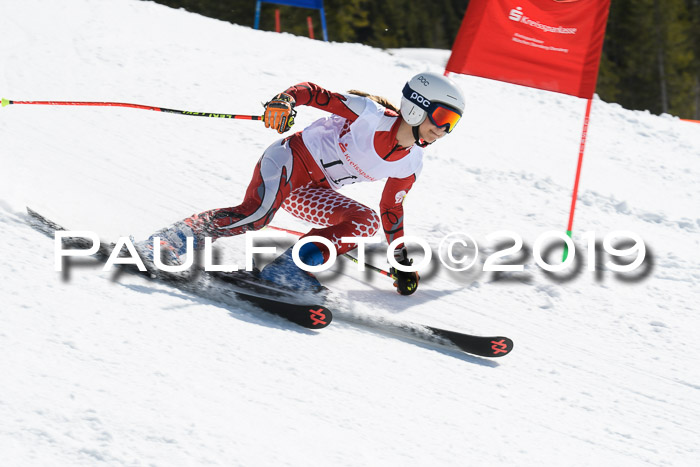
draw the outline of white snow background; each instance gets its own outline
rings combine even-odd
[[[560,283],[545,275],[530,253],[515,256],[526,270],[502,280],[476,266],[468,273],[450,274],[440,265],[426,272],[416,295],[400,297],[387,279],[339,258],[333,269],[321,276],[336,296],[335,322],[323,331],[311,331],[247,307],[226,306],[127,274],[116,280],[97,266],[71,268],[68,281],[54,270],[54,241],[27,226],[26,205],[71,229],[97,231],[105,241],[133,234],[137,239],[195,212],[238,204],[261,152],[279,136],[256,122],[182,116],[122,108],[7,106],[0,111],[0,466],[156,465],[393,466],[455,465],[580,466],[700,465],[699,334],[700,125],[594,101],[574,229],[582,270],[571,280]],[[422,70],[443,71],[446,51],[389,51],[253,30],[148,2],[129,0],[0,0],[0,96],[15,100],[118,101],[205,112],[261,114],[261,103],[293,84],[310,80],[336,92],[358,88],[398,101],[405,80]],[[519,233],[530,248],[543,232],[566,229],[585,105],[582,99],[466,76],[453,76],[467,97],[467,110],[455,132],[429,148],[422,175],[405,201],[407,233],[426,239],[436,250],[444,235],[458,231],[470,233],[489,254],[496,249],[488,234],[504,229]],[[353,324],[353,315],[415,322],[476,334],[509,336],[516,342],[512,354],[493,361],[419,343]],[[582,233],[594,230],[599,241],[615,230],[630,230],[644,238],[649,257],[638,273],[617,274],[600,265],[591,273]],[[376,209],[383,183],[351,186],[343,192]],[[225,258],[242,261],[241,238],[216,242]],[[324,113],[301,105],[295,129],[301,129]],[[310,228],[283,212],[273,223],[296,230]],[[380,251],[369,259],[384,266]]]

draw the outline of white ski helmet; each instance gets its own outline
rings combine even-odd
[[[415,76],[408,81],[403,89],[400,110],[401,117],[410,125],[416,127],[423,123],[428,116],[437,127],[446,127],[448,133],[452,130],[464,111],[465,99],[460,89],[451,80],[437,73],[425,72]],[[456,115],[450,111],[454,111]]]

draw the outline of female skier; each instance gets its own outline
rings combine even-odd
[[[403,237],[404,227],[402,202],[422,169],[423,149],[453,130],[464,110],[464,96],[455,84],[440,74],[426,72],[414,76],[403,88],[400,111],[384,99],[353,91],[347,94],[333,93],[312,83],[298,84],[275,96],[265,105],[264,124],[282,134],[291,128],[297,105],[308,105],[327,111],[332,115],[317,120],[302,131],[277,141],[267,148],[258,162],[242,203],[234,207],[209,210],[189,217],[153,234],[140,249],[147,248],[153,258],[153,237],[161,237],[161,247],[175,264],[186,251],[186,237],[194,237],[194,250],[203,249],[205,237],[220,238],[260,229],[269,224],[280,207],[298,218],[320,226],[309,231],[305,236],[321,236],[331,241],[339,255],[354,249],[357,245],[340,241],[342,237],[372,237],[382,224],[388,243]],[[293,263],[290,248],[260,271],[260,278],[301,290],[319,290],[319,280]],[[380,202],[380,216],[373,210],[337,192],[343,185],[387,179]],[[324,244],[310,242],[299,250],[300,260],[311,266],[322,264],[329,258],[329,251]],[[396,278],[394,285],[400,294],[409,295],[417,290],[419,275],[415,272],[404,272],[391,268]],[[405,246],[401,242],[394,252],[395,259],[402,265],[411,265]]]

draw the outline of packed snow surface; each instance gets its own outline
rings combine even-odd
[[[0,109],[0,464],[9,466],[86,465],[355,466],[359,465],[692,466],[700,461],[699,287],[700,271],[700,125],[594,100],[574,226],[580,270],[566,280],[553,279],[534,260],[533,246],[546,231],[566,231],[585,106],[582,99],[466,76],[453,76],[468,98],[465,116],[454,132],[428,149],[422,175],[405,201],[407,234],[425,239],[436,251],[443,238],[456,231],[470,234],[482,250],[470,271],[452,274],[433,257],[415,296],[398,296],[389,280],[342,259],[320,277],[334,292],[335,322],[321,332],[310,331],[243,305],[227,306],[131,275],[115,276],[90,262],[72,267],[66,275],[54,270],[54,241],[27,226],[26,205],[70,229],[95,231],[107,242],[129,234],[138,239],[195,212],[238,204],[261,152],[279,137],[260,123],[166,114],[133,109],[12,105]],[[132,0],[0,0],[0,96],[13,100],[117,101],[204,112],[261,114],[261,103],[294,83],[312,81],[334,91],[360,89],[398,101],[405,80],[423,70],[443,72],[445,51],[380,50],[361,45],[330,43],[245,28],[148,2]],[[373,319],[408,321],[475,334],[510,336],[516,343],[510,356],[490,360],[394,336],[370,325]],[[601,242],[615,230],[636,233],[646,244],[646,261],[632,273],[611,272]],[[523,272],[497,274],[483,271],[484,260],[508,239],[503,230],[521,235],[527,248],[505,259],[525,265]],[[353,185],[342,192],[376,209],[383,183]],[[216,243],[226,261],[243,261],[243,240],[234,237]],[[324,112],[300,105],[295,129],[302,129]],[[282,212],[273,224],[300,231],[311,227]],[[590,263],[585,232],[595,232],[599,262]],[[381,247],[368,256],[374,264],[386,266]],[[547,259],[556,265],[560,250]],[[358,315],[371,326],[357,326]]]

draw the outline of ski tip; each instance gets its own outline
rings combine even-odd
[[[491,354],[488,356],[495,357],[499,357],[504,356],[508,354],[512,351],[513,347],[513,341],[509,338],[500,336],[491,338]]]
[[[330,310],[322,306],[318,306],[314,307],[308,307],[309,318],[308,327],[312,329],[321,329],[327,327],[331,322],[333,318],[332,314]]]
[[[1,98],[1,105],[2,107],[6,107],[6,106],[10,105],[11,101],[5,98]]]
[[[460,349],[471,354],[484,357],[501,357],[509,354],[512,350],[514,345],[512,339],[502,336],[478,336],[426,326],[425,326],[431,333],[450,342]]]

